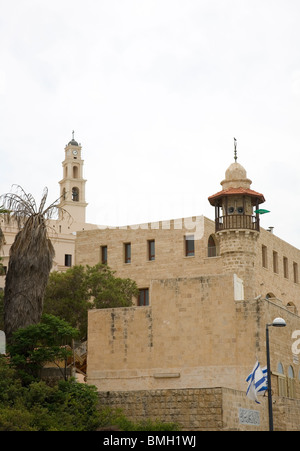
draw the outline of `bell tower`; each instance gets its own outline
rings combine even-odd
[[[257,250],[257,240],[259,235],[260,229],[258,209],[260,204],[265,202],[264,195],[250,189],[252,182],[247,176],[246,170],[237,162],[236,143],[235,139],[235,162],[230,165],[226,171],[225,175],[225,179],[221,182],[222,190],[208,198],[211,205],[215,207],[215,221],[216,237],[219,241],[220,251],[220,255],[222,258],[224,272],[235,274],[243,280],[244,287],[245,299],[249,299],[254,298],[254,270],[255,258]]]
[[[82,159],[82,146],[76,142],[74,138],[74,130],[72,136],[72,140],[65,146],[65,158],[62,164],[63,168],[63,178],[60,182],[60,193],[61,199],[60,206],[66,210],[71,216],[74,222],[81,224],[86,223],[86,210],[87,204],[85,200],[85,187],[86,181],[83,177],[83,168],[84,162]]]

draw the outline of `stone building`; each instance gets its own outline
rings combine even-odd
[[[76,243],[76,263],[93,265],[99,262],[106,263],[120,276],[135,279],[141,292],[135,306],[128,308],[96,310],[89,311],[88,360],[88,383],[97,385],[102,403],[122,407],[127,415],[137,419],[150,417],[179,422],[184,429],[197,430],[263,430],[267,429],[267,397],[262,398],[260,406],[245,397],[247,385],[245,380],[257,359],[265,366],[266,362],[265,326],[277,317],[283,317],[288,326],[282,329],[271,328],[270,339],[272,379],[274,392],[274,420],[276,430],[300,430],[300,372],[299,357],[300,347],[295,339],[300,335],[300,320],[298,313],[300,306],[299,273],[300,251],[264,229],[259,224],[260,206],[265,200],[263,194],[253,190],[244,168],[235,161],[226,171],[221,190],[208,198],[215,211],[215,221],[200,216],[118,228],[110,228],[78,232]]]

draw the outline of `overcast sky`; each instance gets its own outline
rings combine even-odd
[[[245,167],[253,189],[264,194],[267,202],[262,206],[272,212],[261,217],[263,227],[274,226],[275,234],[300,248],[300,211],[295,206],[299,200],[300,125],[300,0],[53,0],[46,2],[39,0],[0,0],[0,145],[1,165],[0,194],[11,190],[11,184],[19,184],[40,199],[44,185],[49,187],[49,202],[58,197],[65,147],[75,129],[75,139],[82,144],[87,184],[87,221],[99,224],[122,225],[199,215],[214,218],[214,210],[207,201],[208,196],[218,192],[226,170],[233,161],[233,136],[238,139],[238,162]]]

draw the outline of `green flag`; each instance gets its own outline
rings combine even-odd
[[[259,214],[263,214],[271,212],[269,210],[261,209],[258,210],[256,210],[255,213]]]

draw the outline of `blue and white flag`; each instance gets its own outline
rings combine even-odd
[[[257,400],[257,396],[264,394],[267,389],[268,380],[267,379],[267,367],[261,368],[259,363],[257,360],[252,371],[247,378],[245,382],[248,382],[248,386],[246,394],[247,397],[252,400],[259,404],[261,403]]]

